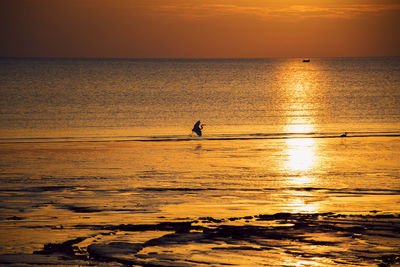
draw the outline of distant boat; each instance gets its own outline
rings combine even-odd
[[[310,59],[303,59],[302,63],[303,62],[307,63],[310,62]]]
[[[344,133],[339,137],[347,137],[347,132],[346,132]]]

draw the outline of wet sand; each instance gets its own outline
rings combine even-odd
[[[86,225],[80,224],[72,227],[79,230],[94,231],[91,235],[82,236],[59,243],[47,243],[42,249],[29,254],[0,255],[1,264],[80,265],[108,265],[173,266],[215,266],[238,265],[249,266],[256,265],[279,266],[389,266],[393,264],[400,264],[400,214],[390,214],[347,215],[328,213],[300,214],[279,213],[272,215],[262,215],[216,219],[211,217],[154,224]]]

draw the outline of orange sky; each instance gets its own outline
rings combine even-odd
[[[0,57],[116,57],[139,58],[232,58],[299,57],[374,56],[400,56],[400,1],[385,0],[203,0],[0,0]]]

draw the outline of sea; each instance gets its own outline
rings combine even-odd
[[[178,138],[190,134],[192,125],[199,119],[206,125],[205,136],[217,138],[222,135],[287,134],[302,132],[313,133],[372,132],[399,131],[399,58],[314,58],[310,64],[303,63],[300,58],[289,59],[200,59],[196,60],[150,59],[1,59],[1,121],[1,137],[4,142],[11,140],[22,141],[31,139],[35,141],[48,138],[83,140],[81,138],[115,140],[131,140],[140,137],[156,137],[165,136]]]
[[[380,244],[378,256],[373,261],[356,253],[373,248],[373,240],[368,248],[353,248],[344,241],[338,246],[349,253],[338,262],[339,254],[331,255],[333,249],[312,256],[297,251],[303,247],[298,238],[290,239],[291,247],[280,243],[268,248],[242,245],[235,247],[220,236],[211,242],[218,248],[208,246],[194,237],[187,237],[188,242],[160,243],[166,236],[157,237],[164,228],[132,232],[122,225],[157,225],[164,223],[191,222],[217,224],[206,229],[221,229],[221,224],[237,222],[243,227],[248,224],[259,227],[262,216],[272,216],[281,225],[268,227],[293,227],[293,220],[306,220],[295,216],[360,216],[360,221],[376,216],[398,218],[400,211],[400,57],[378,57],[374,58],[312,58],[307,63],[301,58],[248,59],[74,59],[42,58],[0,58],[0,264],[97,265],[96,260],[108,264],[163,266],[212,266],[235,265],[306,266],[366,264],[389,257],[395,263],[400,246],[397,234],[392,241]],[[110,252],[119,248],[116,244],[132,244],[132,239],[146,247],[133,255],[116,256]],[[202,137],[191,131],[198,119],[203,124]],[[310,249],[318,245],[326,248],[327,244],[308,244]],[[72,243],[80,247],[64,249]],[[112,246],[106,254],[102,246]],[[153,239],[160,241],[149,249]],[[200,229],[187,230],[193,234]],[[58,258],[51,258],[56,250]]]

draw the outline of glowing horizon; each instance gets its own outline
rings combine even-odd
[[[5,41],[0,44],[0,57],[89,57],[112,58],[260,58],[283,57],[341,57],[400,56],[400,32],[396,25],[400,24],[400,3],[390,0],[386,1],[370,0],[361,2],[356,0],[324,1],[307,0],[301,1],[220,0],[220,1],[201,0],[186,1],[182,0],[168,1],[163,0],[143,1],[115,0],[117,1],[95,0],[80,1],[76,0],[23,0],[5,1],[1,0],[0,5],[0,33]]]

